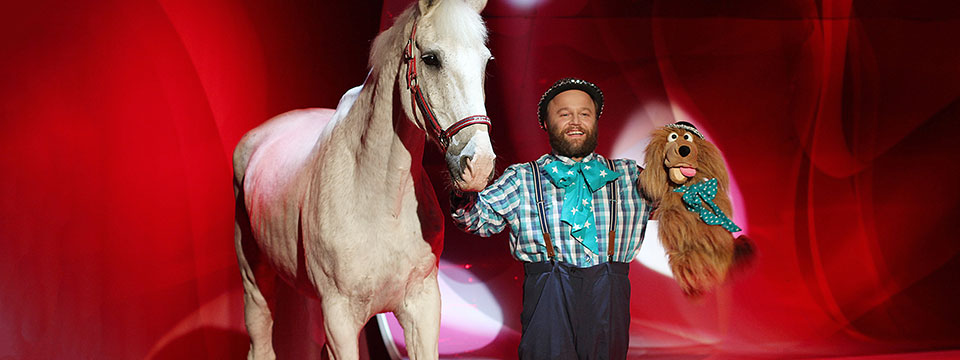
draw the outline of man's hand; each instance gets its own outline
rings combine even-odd
[[[460,179],[455,182],[455,186],[461,191],[466,192],[478,192],[483,190],[486,186],[493,174],[494,160],[492,157],[481,153],[474,158],[468,159],[461,175]]]

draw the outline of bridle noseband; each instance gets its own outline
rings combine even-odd
[[[479,124],[486,125],[488,129],[492,126],[489,117],[485,115],[472,115],[458,121],[451,125],[445,130],[440,126],[432,110],[425,100],[423,93],[419,85],[417,77],[416,59],[413,55],[413,48],[417,26],[416,18],[413,23],[413,27],[404,51],[404,59],[407,63],[407,73],[406,77],[408,89],[411,91],[412,102],[419,108],[422,116],[425,120],[426,125],[436,138],[443,152],[445,153],[449,144],[451,138],[461,130],[469,126]]]

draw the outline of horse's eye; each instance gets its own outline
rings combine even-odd
[[[678,139],[678,134],[674,133],[670,133],[668,136],[668,141],[671,142],[672,142]]]
[[[686,135],[685,133],[683,137],[684,139],[684,140],[688,141],[692,141],[692,137],[688,132]]]
[[[435,67],[440,65],[440,61],[436,54],[428,53],[429,54],[424,54],[421,58],[424,63],[431,66],[435,66]]]
[[[495,60],[495,57],[491,55],[488,59],[488,62]]]

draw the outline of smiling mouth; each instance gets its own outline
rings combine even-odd
[[[573,129],[565,132],[565,135],[572,137],[577,137],[586,135],[585,134],[585,132],[581,130],[577,129]]]
[[[684,177],[691,178],[695,176],[697,172],[697,168],[694,167],[689,164],[685,163],[678,163],[670,166],[671,169],[675,169],[681,173]]]
[[[695,176],[697,172],[698,171],[694,168],[690,167],[679,167],[681,174],[689,178],[691,178]]]

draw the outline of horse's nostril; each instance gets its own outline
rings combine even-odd
[[[684,145],[679,147],[678,151],[681,156],[684,157],[688,156],[690,154],[691,150],[689,147],[689,146]]]
[[[460,170],[461,172],[467,169],[468,163],[472,158],[473,157],[467,156],[461,156],[460,159]]]

